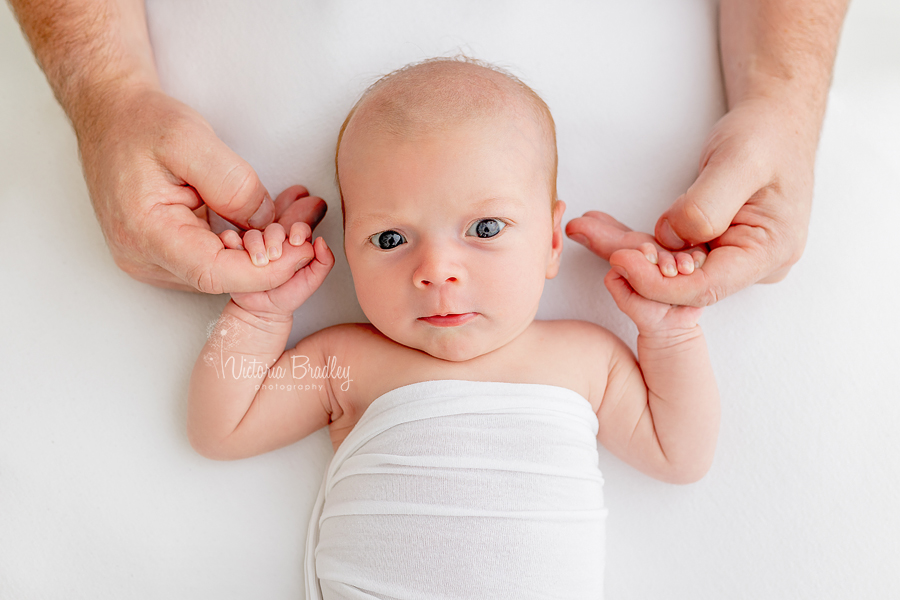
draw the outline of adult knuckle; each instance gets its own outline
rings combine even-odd
[[[104,230],[104,236],[108,246],[115,257],[124,253],[127,248],[131,245],[130,237],[123,226],[118,223],[107,224]]]
[[[807,239],[807,236],[805,230],[800,232],[790,245],[786,264],[788,266],[792,266],[798,262],[804,253]]]
[[[220,190],[220,207],[226,211],[232,211],[240,205],[242,200],[256,191],[257,185],[256,177],[252,169],[248,165],[238,164],[232,167],[226,174],[223,180]]]
[[[700,307],[710,306],[718,302],[722,298],[722,293],[718,286],[710,285],[701,292],[696,299],[696,303],[693,305]]]
[[[207,265],[197,265],[189,270],[185,278],[190,285],[201,292],[211,294],[220,294],[224,292],[220,282],[214,273],[211,267]]]
[[[114,262],[118,268],[133,278],[140,280],[140,276],[141,270],[137,264],[125,255],[125,254],[113,251],[112,254]]]
[[[726,295],[720,283],[716,282],[703,271],[701,269],[700,273],[705,279],[705,284],[700,288],[691,305],[697,307],[704,307],[713,305]]]
[[[711,239],[721,234],[725,230],[718,231],[713,222],[696,197],[690,196],[685,196],[683,205],[685,214],[689,220],[694,234],[698,239],[707,240]]]
[[[797,263],[803,255],[806,243],[806,235],[805,230],[783,230],[770,233],[766,240],[761,240],[757,243],[760,249],[766,252],[772,266],[781,267],[790,267]]]

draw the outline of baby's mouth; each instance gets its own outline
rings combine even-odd
[[[450,313],[417,318],[417,320],[422,321],[431,325],[439,327],[452,327],[464,324],[477,316],[479,313],[471,312],[466,313]]]

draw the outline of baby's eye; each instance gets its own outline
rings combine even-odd
[[[395,248],[401,244],[406,243],[406,239],[402,235],[397,232],[392,230],[388,230],[371,236],[370,241],[378,248],[386,250]]]
[[[472,224],[466,233],[468,235],[472,235],[481,238],[490,238],[496,236],[507,224],[497,219],[489,218],[485,219],[481,219]]]

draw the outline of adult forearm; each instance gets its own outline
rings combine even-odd
[[[728,104],[730,109],[742,101],[758,97],[776,97],[795,104],[801,117],[818,132],[824,114],[841,27],[849,0],[720,0],[720,44]]]
[[[103,103],[117,91],[133,86],[159,86],[149,37],[143,0],[8,0],[58,100],[68,115],[80,136],[102,117]]]

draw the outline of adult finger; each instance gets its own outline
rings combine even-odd
[[[158,264],[197,290],[208,293],[245,292],[269,290],[282,284],[313,256],[312,249],[306,245],[297,247],[286,244],[283,248],[283,254],[279,259],[261,267],[254,266],[246,250],[227,249],[217,235],[199,225],[192,212],[185,206],[175,204],[159,209],[154,219],[149,219],[146,230],[149,248]]]
[[[163,288],[199,293],[199,291],[191,286],[187,285],[184,281],[170,272],[156,265],[144,262],[137,262],[126,259],[116,258],[116,264],[127,274],[132,278],[140,282]]]
[[[608,259],[612,267],[617,267],[635,291],[643,297],[668,304],[701,307],[713,304],[725,297],[756,282],[759,278],[760,266],[765,260],[756,248],[727,245],[720,245],[710,252],[701,268],[695,270],[689,275],[680,274],[674,277],[663,277],[658,267],[652,264],[637,250],[619,250]]]
[[[182,179],[195,189],[205,204],[225,219],[243,229],[254,228],[261,229],[273,221],[276,215],[274,203],[252,167],[210,132],[208,136],[197,138],[188,152],[182,149],[168,153],[167,165],[174,175]]]
[[[277,197],[275,202],[276,210],[276,220],[284,227],[286,231],[290,231],[292,226],[298,222],[306,223],[312,231],[321,222],[327,211],[327,204],[322,198],[315,196],[310,196],[305,187],[299,185],[288,188]]]
[[[690,188],[675,201],[656,223],[655,235],[661,244],[673,250],[707,242],[723,234],[728,228],[737,212],[753,195],[768,183],[760,174],[762,170],[748,160],[745,152],[722,150],[713,153]]]

